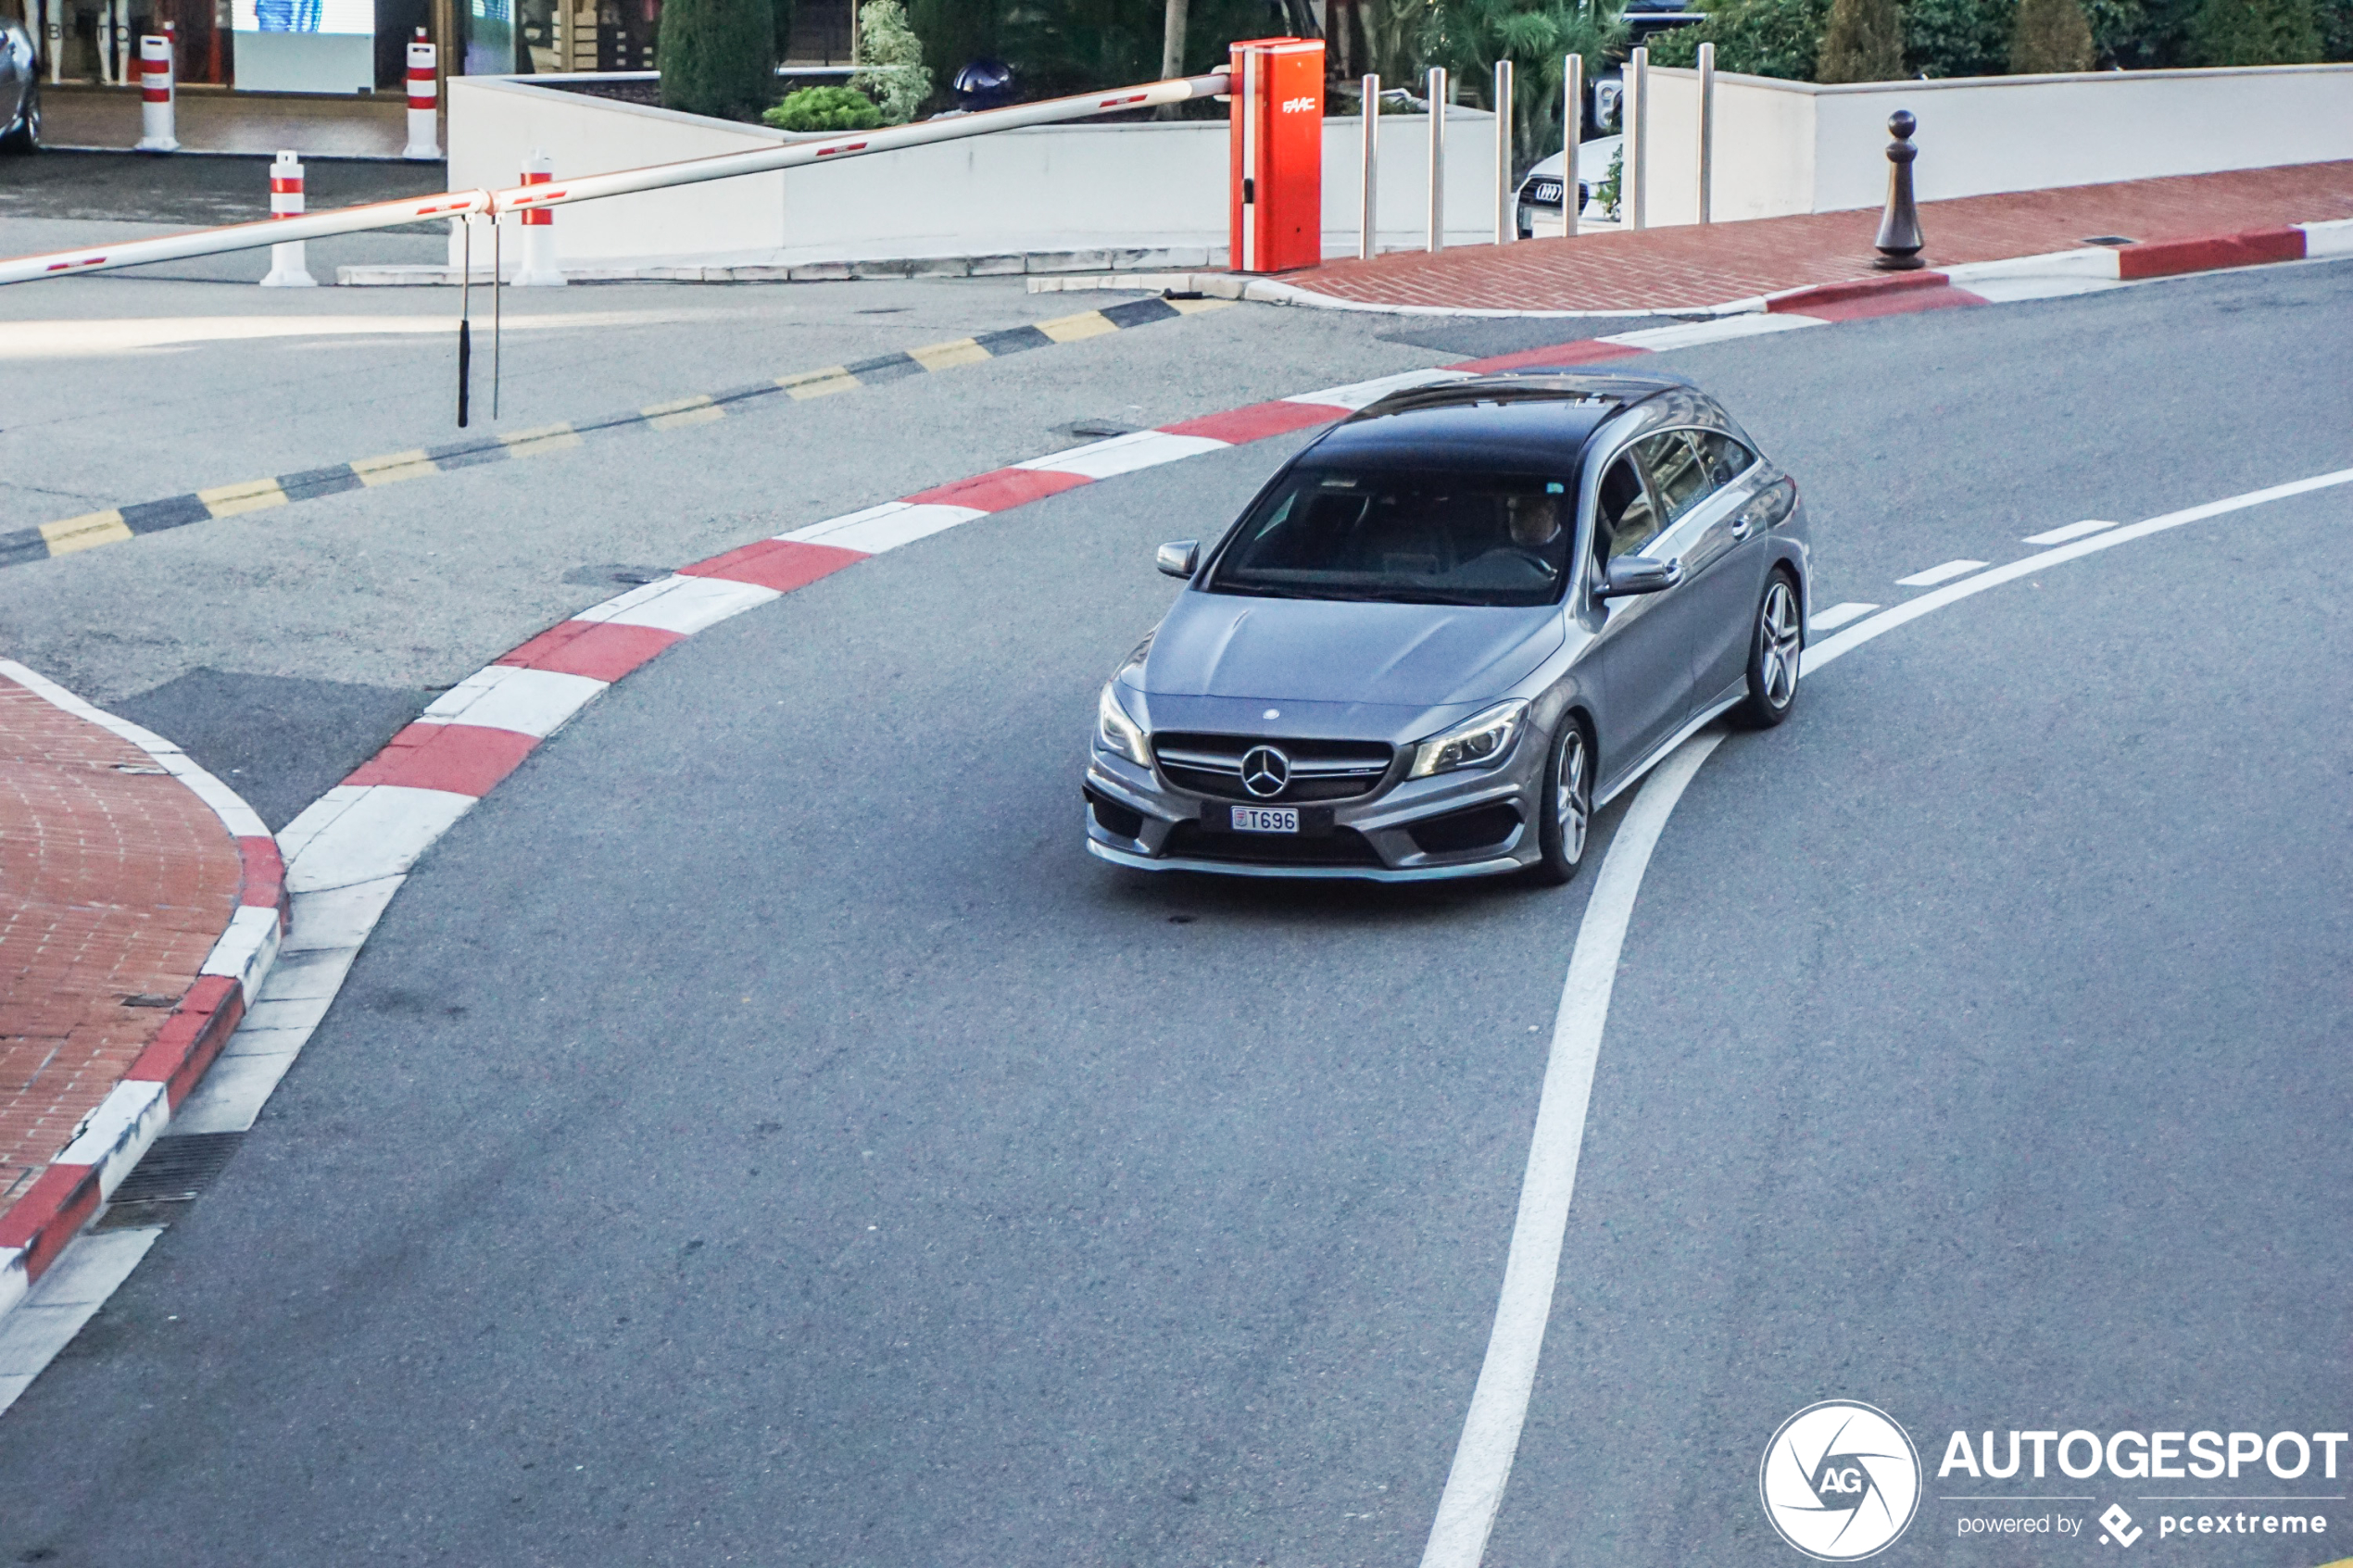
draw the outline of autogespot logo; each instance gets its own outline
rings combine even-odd
[[[1916,1449],[1900,1425],[1877,1408],[1853,1401],[1829,1400],[1807,1407],[1787,1420],[1769,1441],[1760,1469],[1760,1492],[1767,1517],[1784,1539],[1798,1551],[1822,1562],[1849,1562],[1869,1557],[1898,1539],[1914,1517],[1921,1491],[1921,1466]]]

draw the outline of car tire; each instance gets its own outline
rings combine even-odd
[[[0,139],[0,149],[12,154],[31,154],[40,149],[41,109],[39,90],[36,83],[29,91],[23,102],[21,119],[16,128]]]
[[[1777,570],[1769,576],[1754,620],[1746,675],[1747,694],[1736,715],[1744,727],[1763,730],[1783,722],[1794,708],[1802,671],[1804,635],[1802,601],[1796,583],[1788,573]]]
[[[1592,743],[1574,714],[1566,716],[1552,744],[1540,801],[1539,858],[1529,870],[1537,882],[1556,886],[1574,878],[1583,859],[1590,838],[1594,766]]]

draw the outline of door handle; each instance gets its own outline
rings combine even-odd
[[[1734,539],[1744,539],[1752,529],[1751,520],[1744,513],[1733,519],[1730,531]]]

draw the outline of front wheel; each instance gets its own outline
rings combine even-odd
[[[1798,591],[1790,578],[1777,571],[1769,580],[1757,609],[1747,669],[1747,696],[1739,712],[1740,721],[1749,728],[1769,728],[1785,721],[1794,705],[1801,673],[1803,652],[1803,626]]]
[[[1593,766],[1591,746],[1575,715],[1565,716],[1545,771],[1539,834],[1540,858],[1529,870],[1537,881],[1557,885],[1573,879],[1584,857],[1592,815]]]
[[[38,85],[29,86],[22,103],[21,117],[17,126],[0,138],[0,150],[19,154],[28,154],[37,151],[40,145],[41,108]]]

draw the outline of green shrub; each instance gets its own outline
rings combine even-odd
[[[931,94],[932,73],[924,64],[924,45],[909,26],[901,0],[866,0],[860,9],[862,69],[850,79],[850,85],[875,97],[885,124],[903,124],[912,119]]]
[[[1910,0],[1904,12],[1905,58],[1910,73],[1933,79],[1999,75],[2008,69],[2015,12],[2019,9],[2015,0]]]
[[[1833,0],[1823,38],[1815,79],[1826,84],[1895,81],[1903,75],[1902,23],[1894,0]]]
[[[2203,0],[2190,26],[2190,53],[2197,65],[2214,67],[2308,63],[2321,59],[2322,38],[2314,0]]]
[[[1694,65],[1698,43],[1714,42],[1718,69],[1793,81],[1812,81],[1830,6],[1829,0],[1715,0],[1707,6],[1708,21],[1695,28],[1681,28],[1654,36],[1650,45],[1653,64],[1684,67]]]
[[[2014,74],[2044,74],[2087,71],[2092,68],[2095,50],[2089,22],[2078,0],[2020,0],[2010,53],[2010,69]]]
[[[759,119],[773,95],[774,55],[773,0],[668,0],[658,32],[657,56],[663,107],[684,112],[748,121]]]
[[[860,93],[847,87],[821,86],[794,91],[761,117],[764,123],[776,129],[798,132],[823,132],[872,129],[883,124],[882,113],[875,104]]]

